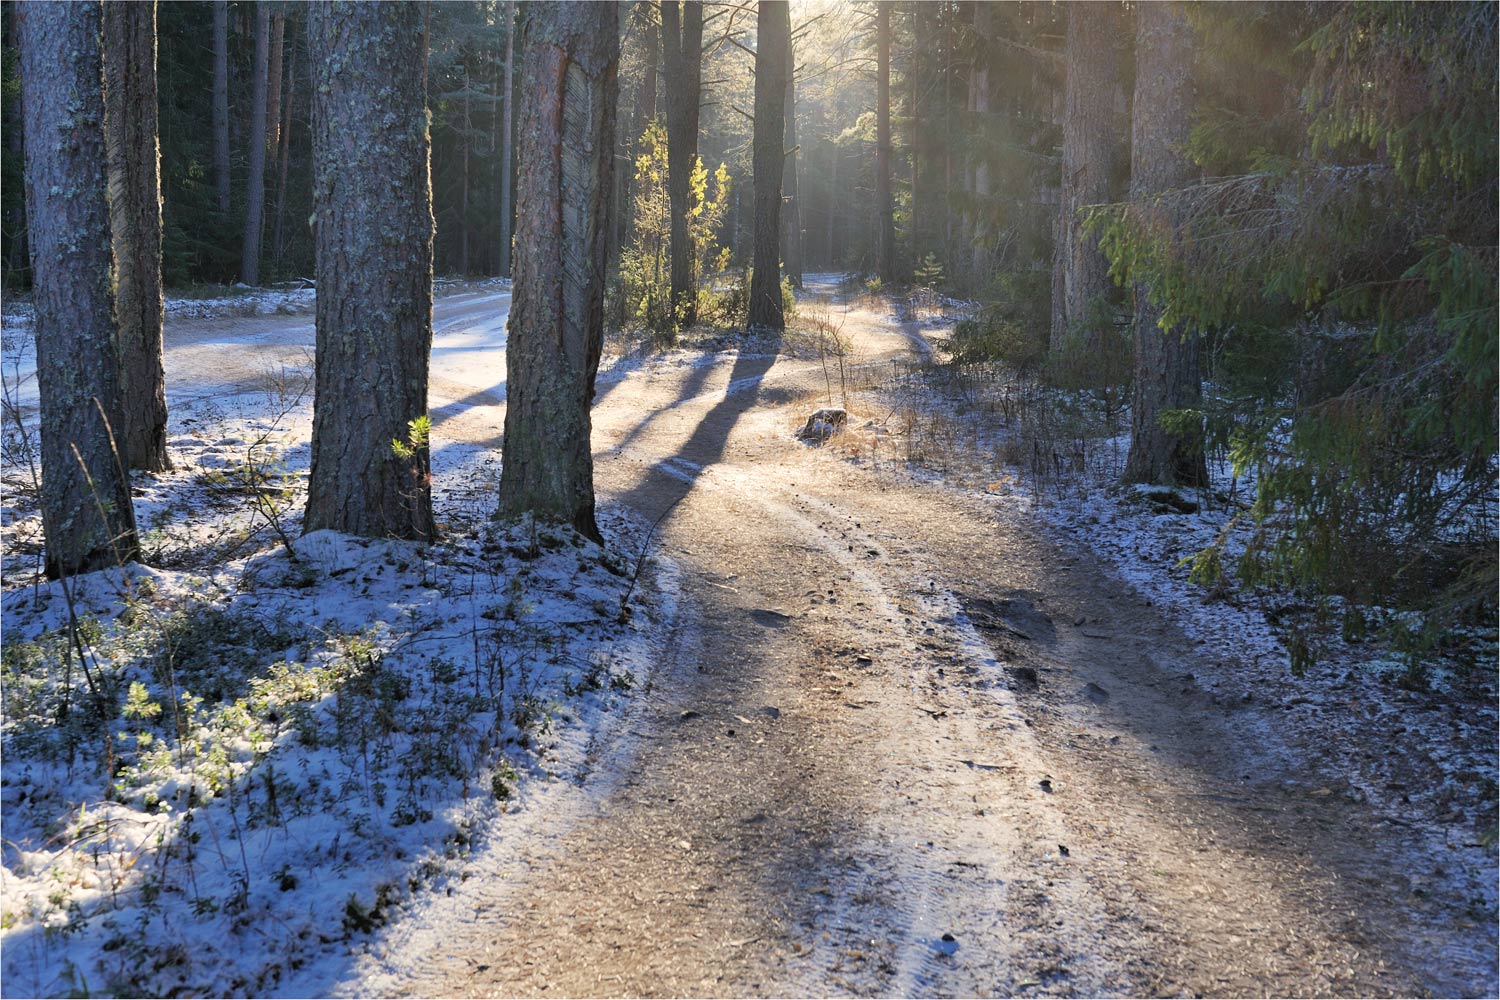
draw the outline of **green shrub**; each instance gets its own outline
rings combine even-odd
[[[670,256],[671,209],[667,185],[667,141],[664,126],[653,121],[642,135],[634,184],[633,229],[629,244],[621,249],[620,288],[626,319],[671,341],[682,325],[683,316],[675,315],[671,301]],[[721,273],[728,265],[729,252],[717,246],[717,236],[727,208],[730,185],[727,167],[722,164],[711,176],[698,158],[690,180],[689,228],[698,254],[693,266],[697,283],[706,275]],[[700,288],[697,299],[701,314],[706,294],[710,313],[721,311],[711,300],[716,293]]]

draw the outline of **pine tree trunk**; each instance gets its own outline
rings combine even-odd
[[[291,55],[286,62],[286,93],[282,108],[282,124],[279,131],[279,161],[273,229],[273,253],[278,261],[283,260],[285,249],[285,229],[284,222],[292,137],[291,133],[296,95],[296,47],[294,42]]]
[[[957,259],[954,232],[954,189],[953,185],[955,137],[954,132],[954,91],[956,71],[956,18],[951,5],[943,4],[945,49],[948,57],[943,64],[943,162],[944,250],[952,271]]]
[[[877,0],[877,139],[876,162],[876,270],[881,280],[888,285],[895,281],[895,244],[891,168],[890,82],[891,16],[892,0]]]
[[[783,226],[782,251],[786,273],[793,287],[800,290],[803,286],[803,232],[802,207],[799,195],[799,168],[800,154],[796,121],[795,48],[789,42],[784,117],[785,174],[783,182],[782,222]]]
[[[1133,113],[1131,199],[1148,212],[1154,196],[1192,183],[1195,168],[1181,151],[1189,136],[1194,101],[1192,32],[1184,13],[1176,3],[1150,3],[1137,6],[1137,63]],[[1124,475],[1125,482],[1198,485],[1208,482],[1200,435],[1171,434],[1158,422],[1165,411],[1195,408],[1202,404],[1198,339],[1194,331],[1160,329],[1161,311],[1150,302],[1147,287],[1137,284],[1134,329],[1135,367],[1131,443]]]
[[[643,33],[645,48],[642,82],[636,93],[630,128],[625,144],[630,155],[617,176],[617,198],[620,209],[617,217],[618,231],[618,246],[623,247],[629,242],[634,210],[632,198],[635,155],[638,151],[640,139],[648,123],[656,119],[657,91],[657,65],[660,60],[660,29],[650,18],[651,4],[645,0],[637,0],[631,13],[637,18],[637,27]]]
[[[988,223],[991,193],[987,131],[990,126],[991,75],[990,71],[996,10],[994,4],[981,2],[975,5],[975,33],[976,53],[971,86],[973,97],[974,127],[978,131],[973,171],[973,220],[971,262],[971,278],[975,287],[982,288],[990,276],[993,237]]]
[[[464,95],[462,101],[462,115],[463,137],[460,156],[461,174],[461,192],[459,217],[460,243],[459,272],[466,277],[470,272],[469,183],[469,173],[471,154],[471,133],[472,129],[471,100],[469,96],[470,81],[466,68],[464,79]]]
[[[308,37],[314,76],[312,121],[317,298],[316,376],[310,481],[303,530],[331,529],[365,536],[429,539],[434,535],[427,449],[419,446],[410,457],[397,456],[392,441],[409,441],[409,422],[427,413],[428,363],[431,346],[433,222],[429,175],[430,144],[426,108],[423,12],[418,4],[370,2],[308,5]]]
[[[42,512],[46,574],[53,579],[130,561],[138,551],[128,475],[115,449],[115,429],[122,426],[119,364],[110,287],[111,245],[103,123],[105,115],[101,54],[102,11],[100,3],[36,3],[21,4],[17,10],[26,154],[26,193],[34,287],[35,330],[40,407]]]
[[[826,265],[831,268],[835,268],[839,265],[836,250],[836,225],[839,215],[838,197],[840,189],[838,181],[840,153],[837,143],[830,143],[831,161],[829,175],[828,213],[826,219]]]
[[[754,241],[753,268],[747,326],[782,331],[785,326],[780,284],[780,219],[784,162],[784,112],[790,38],[789,10],[786,0],[759,0],[758,12],[752,169],[754,190]]]
[[[500,274],[506,278],[512,275],[513,216],[512,202],[513,154],[514,57],[516,53],[515,38],[518,23],[515,0],[506,0],[503,17],[507,33],[503,91],[502,134],[503,141],[500,154]]]
[[[668,193],[671,210],[670,237],[670,280],[675,330],[690,327],[696,320],[697,278],[696,274],[697,250],[692,237],[689,214],[692,208],[691,176],[697,161],[702,60],[703,6],[700,0],[663,0],[660,6],[666,100],[666,121],[668,145]]]
[[[617,126],[611,160],[612,177],[610,187],[606,249],[606,300],[609,301],[608,289],[618,280],[623,232],[623,219],[629,213],[625,199],[628,165],[631,160],[630,149],[629,123],[628,118],[622,125],[617,112]],[[634,12],[634,4],[622,2],[616,4],[622,53],[625,39],[630,37]],[[614,310],[606,319],[606,326],[617,327],[623,324],[623,295],[615,295],[613,299]],[[621,90],[617,82],[617,94]]]
[[[162,354],[163,305],[161,287],[161,202],[158,166],[156,62],[156,5],[153,1],[134,3],[106,2],[103,15],[106,100],[106,142],[112,238],[115,267],[115,312],[118,328],[122,409],[122,422],[115,427],[117,445],[127,468],[161,472],[171,467],[166,448],[167,413]]]
[[[242,248],[241,281],[250,286],[258,285],[264,201],[268,98],[267,94],[270,40],[270,7],[263,3],[257,9],[254,65],[252,71],[252,100],[249,145],[249,166],[247,178],[246,212]]]
[[[914,4],[911,9],[912,27],[912,46],[908,53],[907,98],[907,115],[909,123],[908,141],[911,153],[910,178],[910,196],[911,214],[910,237],[913,258],[917,263],[922,260],[928,246],[928,222],[925,187],[920,182],[922,152],[918,81],[920,77],[916,71],[918,53],[922,50],[924,39],[921,24],[923,14],[922,5]]]
[[[974,288],[972,261],[975,242],[974,223],[974,206],[976,150],[971,147],[963,154],[961,168],[961,192],[960,247],[957,270],[966,288]],[[966,83],[963,130],[966,134],[972,134],[972,123],[976,116],[977,104],[976,85],[983,48],[982,44],[973,44]],[[973,28],[976,7],[985,5],[974,0],[963,0],[958,7]]]
[[[279,151],[281,120],[281,96],[283,79],[283,62],[285,27],[285,14],[272,12],[270,20],[270,43],[267,74],[267,151],[271,164],[276,162]]]
[[[1080,211],[1086,206],[1109,202],[1115,143],[1113,102],[1118,73],[1117,37],[1121,27],[1115,4],[1078,3],[1067,6],[1066,73],[1060,200],[1053,262],[1058,274],[1053,286],[1058,292],[1053,301],[1050,341],[1053,351],[1061,351],[1070,334],[1083,335],[1076,349],[1093,355],[1104,348],[1103,331],[1096,322],[1112,288],[1107,263],[1094,238],[1084,232]]]
[[[0,287],[9,288],[19,284],[18,275],[29,270],[24,197],[5,201],[3,224],[7,238],[3,243],[4,250],[3,273],[0,277]],[[0,140],[3,144],[4,156],[14,163],[22,163],[24,152],[22,121],[24,117],[18,87],[4,94],[4,123],[0,127]],[[4,30],[6,44],[13,49],[15,45],[17,23],[17,4],[9,4],[0,14],[7,19]]]
[[[213,7],[213,38],[214,60],[213,99],[213,134],[214,170],[218,210],[221,216],[227,217],[231,207],[228,63],[228,0],[215,0]]]
[[[595,521],[590,408],[603,340],[603,298],[619,43],[617,16],[613,5],[548,1],[528,5],[522,87],[528,98],[521,121],[517,197],[526,210],[518,215],[517,240],[528,249],[517,261],[507,360],[507,398],[500,510],[507,517],[530,515],[544,521],[567,524],[591,539],[602,540]]]

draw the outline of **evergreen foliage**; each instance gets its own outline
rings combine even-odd
[[[1496,258],[1496,20],[1493,6],[1446,4],[1338,4],[1313,9],[1269,4],[1213,8],[1197,14],[1213,39],[1261,39],[1281,56],[1261,63],[1259,87],[1227,86],[1209,92],[1190,146],[1197,163],[1226,175],[1160,197],[1165,206],[1133,204],[1096,211],[1092,220],[1118,281],[1143,283],[1162,312],[1161,327],[1195,331],[1213,346],[1213,394],[1204,414],[1178,414],[1176,420],[1206,420],[1211,446],[1228,450],[1237,471],[1257,483],[1254,541],[1237,565],[1241,582],[1287,584],[1429,610],[1431,629],[1494,607],[1497,347]],[[1228,78],[1235,59],[1222,44],[1209,53]],[[1216,557],[1199,561],[1212,576]]]

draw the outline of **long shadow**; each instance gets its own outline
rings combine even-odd
[[[602,373],[612,376],[605,381],[596,380],[593,404],[596,408],[602,400],[622,384],[635,370],[655,356],[655,349],[647,344],[615,360],[608,372]],[[620,377],[613,377],[618,370]]]
[[[714,369],[714,365],[700,365],[693,370],[680,388],[677,399],[666,405],[648,412],[624,438],[614,446],[614,452],[620,453],[640,436],[663,414],[683,405],[702,394],[703,389]],[[593,406],[597,407],[603,394],[596,392]]]
[[[464,398],[452,401],[442,406],[429,409],[429,417],[434,428],[440,427],[470,409],[479,406],[497,406],[504,405],[504,382],[492,389],[478,389]],[[494,389],[500,389],[500,394],[496,394]]]
[[[647,475],[647,479],[672,481],[685,488],[670,496],[668,503],[673,503],[685,495],[691,485],[683,483],[682,460],[706,467],[721,456],[729,434],[740,416],[758,401],[760,381],[779,358],[776,352],[765,354],[738,356],[730,374],[725,398],[708,413],[678,453],[657,463]],[[623,439],[609,449],[609,453],[617,455],[646,432],[658,417],[703,395],[704,388],[718,366],[707,364],[695,368],[681,386],[676,399],[645,414]],[[432,427],[439,428],[474,407],[504,405],[504,399],[493,394],[495,390],[476,390],[467,396],[430,410]],[[644,480],[620,500],[641,510],[640,499],[650,491]],[[438,458],[452,448],[471,446],[461,442],[451,442],[432,449],[433,466],[441,465]],[[497,426],[491,439],[479,446],[500,449],[503,443],[503,430]],[[604,392],[596,393],[594,405],[616,385],[617,381],[607,384]]]
[[[632,488],[614,498],[653,520],[692,491],[698,475],[722,457],[730,435],[741,417],[758,402],[762,380],[780,356],[774,351],[766,354],[740,355],[732,368],[725,397],[705,415],[686,442],[674,454],[655,463]],[[626,442],[633,440],[652,418],[652,413],[627,436]]]

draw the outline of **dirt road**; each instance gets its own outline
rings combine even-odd
[[[670,656],[617,732],[601,741],[593,773],[553,790],[553,804],[505,829],[452,898],[388,932],[344,987],[360,993],[430,995],[1456,995],[1494,990],[1494,968],[1474,960],[1474,927],[1458,911],[1419,897],[1406,866],[1408,832],[1303,781],[1296,753],[1257,720],[1212,706],[1191,682],[1196,650],[1150,606],[1014,516],[953,491],[875,472],[792,440],[823,376],[814,362],[726,355],[654,364],[601,387],[595,442],[601,498],[663,519],[658,546],[681,570],[685,598]],[[851,328],[867,357],[910,352],[909,336],[871,313],[853,314]],[[494,411],[457,408],[439,434],[494,435]]]

